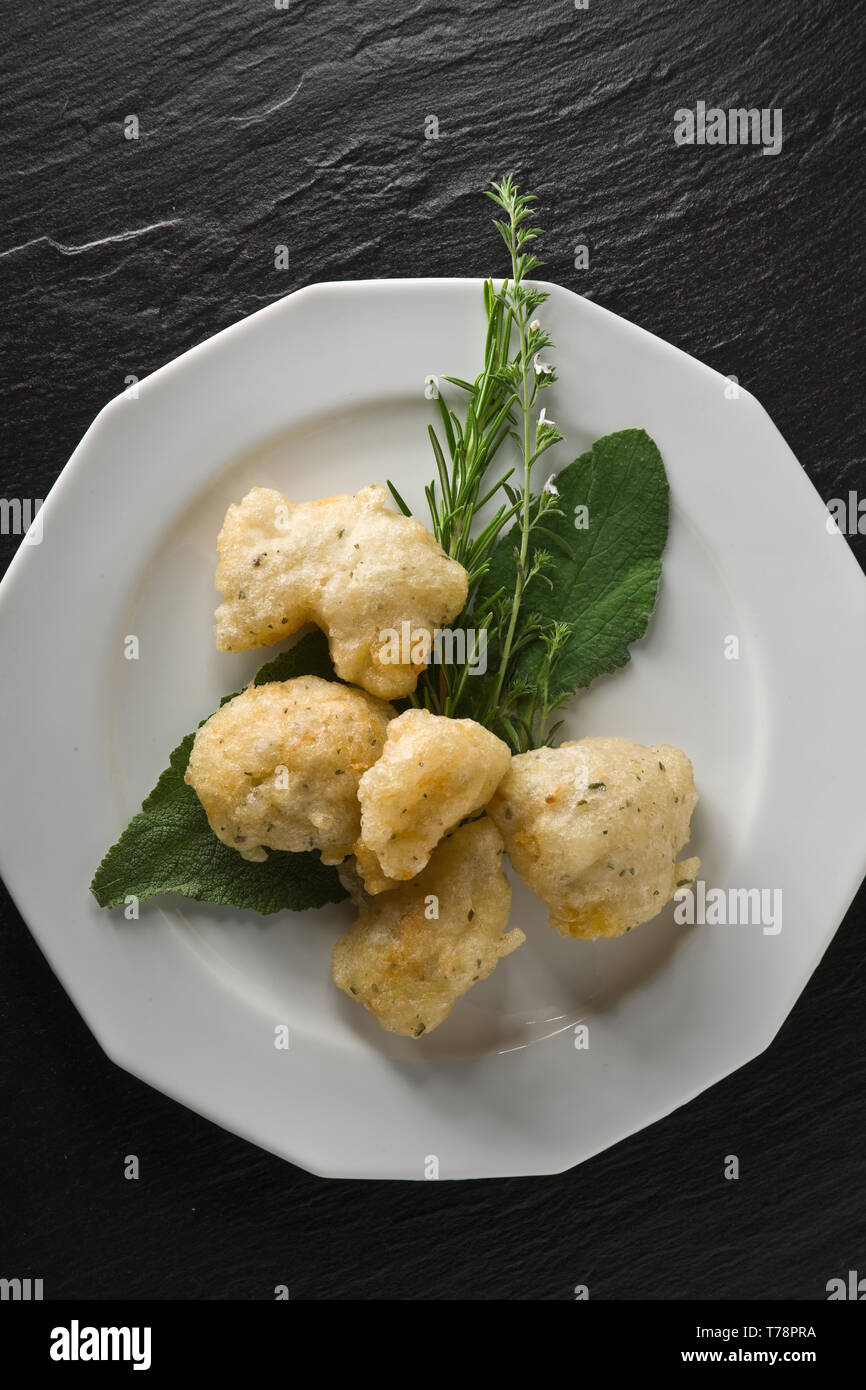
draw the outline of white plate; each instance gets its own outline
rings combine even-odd
[[[211,640],[215,538],[225,507],[254,483],[275,486],[301,501],[392,477],[420,516],[431,467],[424,386],[429,374],[475,375],[484,331],[479,280],[425,280],[317,285],[279,301],[170,363],[101,411],[45,503],[41,545],[22,545],[0,589],[2,684],[0,868],[42,949],[110,1058],[140,1077],[233,1131],[321,1175],[421,1178],[435,1170],[444,1178],[559,1172],[654,1121],[753,1057],[771,1041],[830,940],[866,868],[866,746],[858,734],[866,676],[866,585],[843,537],[828,532],[822,502],[759,403],[704,366],[592,303],[554,286],[545,312],[561,377],[548,409],[568,436],[560,464],[609,431],[643,425],[660,445],[672,485],[673,513],[659,606],[629,666],[573,703],[567,734],[611,734],[682,745],[694,761],[700,796],[693,843],[710,886],[783,889],[783,928],[675,925],[672,909],[619,942],[565,942],[548,930],[542,906],[518,884],[511,918],[530,938],[426,1040],[391,1038],[330,983],[329,951],[350,918],[347,906],[266,919],[174,899],[143,905],[138,923],[98,909],[87,888],[95,866],[155,782],[177,740],[273,653],[217,654]],[[124,635],[139,636],[140,660],[124,659]],[[290,1050],[274,1048],[276,1025],[290,1026]],[[575,1024],[589,1024],[589,1048],[575,1048]],[[740,659],[725,659],[725,640],[739,637]]]

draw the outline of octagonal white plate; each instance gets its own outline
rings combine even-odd
[[[430,374],[475,375],[484,337],[480,281],[425,280],[318,285],[284,298],[172,362],[100,412],[44,505],[41,544],[22,545],[0,589],[2,680],[0,868],[47,958],[111,1059],[227,1128],[319,1174],[364,1177],[467,1177],[559,1172],[657,1119],[758,1054],[771,1041],[827,946],[866,868],[866,748],[858,734],[866,676],[866,583],[842,536],[828,531],[825,507],[760,404],[702,364],[588,301],[554,285],[545,311],[561,376],[548,408],[568,437],[561,464],[607,432],[640,424],[658,441],[672,484],[673,512],[659,606],[629,666],[573,703],[567,735],[606,734],[682,745],[692,757],[701,796],[692,843],[708,886],[783,890],[782,931],[769,935],[759,926],[677,926],[672,910],[618,942],[578,943],[555,937],[538,902],[517,883],[512,914],[529,941],[459,1004],[441,1029],[417,1042],[388,1036],[329,982],[329,950],[351,916],[346,906],[268,919],[174,899],[143,905],[139,922],[99,910],[87,889],[94,868],[164,768],[169,750],[228,691],[237,689],[269,654],[217,655],[211,636],[216,532],[226,506],[256,482],[305,500],[392,477],[420,516],[432,463],[425,431],[432,408],[423,391]],[[139,637],[140,659],[124,659],[124,637]],[[273,1045],[278,1024],[289,1025],[290,1049]],[[588,1048],[575,1047],[578,1023],[588,1024]]]

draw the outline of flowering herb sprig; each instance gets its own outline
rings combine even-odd
[[[444,377],[467,396],[463,420],[436,394],[444,439],[428,427],[439,476],[426,489],[432,529],[443,549],[469,571],[469,592],[465,609],[457,622],[474,636],[463,664],[430,668],[420,678],[413,703],[443,714],[473,717],[500,733],[517,751],[545,740],[545,729],[552,707],[545,695],[549,679],[526,690],[515,674],[518,657],[530,642],[544,643],[550,672],[566,637],[567,624],[540,624],[524,611],[524,597],[532,582],[547,582],[551,553],[539,540],[561,545],[560,539],[545,529],[544,520],[557,509],[558,494],[552,476],[537,494],[531,484],[538,459],[564,437],[539,403],[540,394],[556,382],[556,371],[543,355],[553,344],[535,313],[549,296],[527,280],[541,262],[529,248],[541,232],[530,224],[536,199],[522,193],[510,174],[487,193],[504,215],[493,220],[509,252],[511,276],[497,289],[490,279],[483,284],[487,327],[483,369],[474,382]],[[516,568],[513,583],[480,597],[495,546],[507,526],[514,521]],[[486,481],[493,459],[508,437],[519,449],[519,487],[512,484],[517,465],[508,468],[491,484]],[[478,646],[483,640],[496,666],[484,679],[477,676]],[[495,499],[498,505],[478,531],[473,525],[482,508]],[[404,513],[410,511],[392,483],[388,485]]]
[[[552,709],[544,696],[553,665],[567,635],[567,625],[559,622],[546,629],[521,612],[527,588],[536,579],[551,583],[545,572],[553,559],[550,550],[537,543],[540,538],[558,548],[561,539],[542,524],[549,513],[557,511],[558,492],[551,476],[539,494],[532,493],[532,473],[540,457],[564,438],[543,407],[539,409],[539,396],[558,380],[553,366],[541,356],[553,343],[535,314],[549,295],[526,281],[541,262],[529,248],[542,232],[531,224],[536,198],[521,193],[512,175],[508,175],[487,194],[505,215],[494,222],[508,250],[511,262],[511,277],[498,294],[515,326],[519,348],[505,373],[517,398],[521,429],[511,433],[520,450],[523,468],[522,489],[518,495],[505,483],[506,492],[517,507],[514,580],[512,590],[487,602],[504,634],[498,653],[498,669],[485,694],[484,721],[491,727],[501,726],[518,751],[545,739],[545,727]],[[515,662],[526,642],[541,638],[547,652],[547,671],[540,688],[525,690],[516,678]]]

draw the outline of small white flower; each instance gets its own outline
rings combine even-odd
[[[540,410],[538,425],[542,425],[546,424],[554,428],[556,424],[554,420],[547,416],[546,409],[544,407]]]
[[[536,353],[533,359],[534,370],[537,376],[544,375],[548,375],[553,371],[552,366],[541,359],[540,353]]]
[[[557,475],[552,473],[544,485],[543,490],[544,492],[554,496],[559,496],[559,490],[554,484],[554,479]]]
[[[541,324],[540,320],[536,318],[537,319],[532,320],[529,326],[531,331],[538,332],[541,328]]]

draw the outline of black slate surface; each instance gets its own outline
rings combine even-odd
[[[2,63],[2,380],[5,406],[0,496],[42,497],[97,410],[125,384],[290,289],[322,279],[487,273],[500,256],[477,194],[489,177],[514,166],[543,201],[545,275],[592,297],[742,382],[764,403],[826,500],[864,486],[861,373],[864,339],[862,107],[858,99],[861,7],[852,0],[754,4],[747,0],[592,0],[584,12],[565,0],[534,6],[478,0],[400,5],[327,0],[217,2],[71,0],[20,7],[5,16]],[[4,894],[0,938],[3,1103],[0,1275],[44,1277],[46,1297],[270,1298],[280,1282],[298,1299],[569,1299],[580,1282],[598,1299],[823,1299],[828,1278],[866,1265],[863,891],[772,1049],[666,1121],[562,1177],[460,1184],[323,1182],[258,1151],[125,1076],[103,1057]],[[675,148],[672,112],[698,103],[783,108],[784,149],[774,158],[744,148]],[[122,1157],[141,1155],[141,1181],[123,1181]],[[741,1157],[740,1181],[721,1178],[727,1153]],[[590,270],[573,269],[573,246],[589,243]],[[289,270],[274,270],[277,243],[290,246]],[[439,117],[439,141],[423,138],[428,115]],[[139,140],[123,138],[128,115],[139,117]],[[0,536],[4,564],[18,540]],[[850,540],[863,564],[866,537]]]

